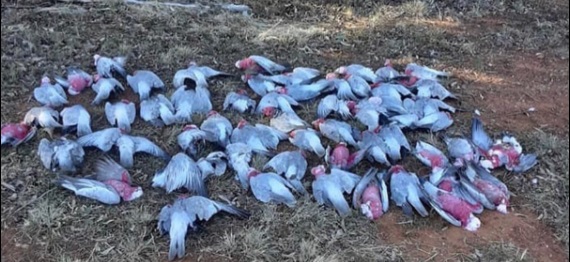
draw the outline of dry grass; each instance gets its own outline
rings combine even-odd
[[[460,256],[459,259],[461,261],[483,261],[512,262],[519,261],[523,262],[528,261],[535,261],[527,252],[527,250],[522,249],[511,243],[498,242],[494,242],[476,249],[473,254],[466,256]]]
[[[554,228],[558,238],[567,248],[569,241],[569,197],[570,193],[569,178],[569,155],[568,138],[562,138],[540,131],[536,131],[525,140],[529,142],[528,150],[538,152],[540,163],[534,174],[527,175],[520,183],[519,195],[528,200],[528,206],[538,214],[540,219]],[[532,182],[536,178],[536,183]]]
[[[517,1],[354,1],[349,4],[339,1],[279,1],[275,0],[243,1],[254,9],[252,18],[228,14],[198,14],[174,8],[126,6],[117,1],[77,6],[57,4],[47,11],[36,12],[35,7],[48,5],[33,0],[13,2],[2,1],[2,54],[1,95],[2,123],[21,119],[27,109],[37,102],[27,100],[43,74],[63,73],[66,65],[77,65],[92,72],[92,54],[97,53],[113,56],[128,55],[128,71],[142,68],[153,70],[169,85],[175,71],[193,61],[233,73],[236,60],[255,53],[295,65],[313,67],[326,71],[354,61],[377,68],[389,57],[399,64],[414,61],[425,64],[453,66],[467,70],[481,71],[475,62],[482,55],[520,49],[543,51],[568,50],[568,13],[555,6]],[[108,207],[75,196],[51,184],[52,175],[44,171],[35,155],[37,143],[45,134],[16,150],[3,149],[1,161],[2,181],[12,186],[15,191],[2,186],[2,233],[15,230],[15,242],[29,246],[22,257],[6,257],[10,260],[37,261],[159,261],[166,257],[168,238],[159,236],[156,228],[156,216],[161,207],[175,198],[149,186],[154,172],[163,166],[162,161],[143,155],[135,157],[135,167],[131,171],[136,183],[143,186],[145,197],[131,203]],[[246,222],[223,216],[216,217],[187,238],[187,250],[191,258],[231,259],[235,261],[390,261],[409,260],[404,249],[378,240],[376,226],[356,214],[342,220],[333,211],[317,206],[311,199],[300,200],[296,209],[259,204],[250,194],[243,191],[229,175],[207,181],[212,197],[225,196],[237,205],[252,211],[253,217]],[[528,149],[541,152],[538,187],[525,182],[515,190],[530,200],[529,206],[542,215],[542,219],[557,230],[560,240],[568,242],[568,149],[548,135],[538,135],[539,142]],[[175,138],[180,126],[154,130],[139,119],[134,124],[135,134],[147,136],[172,154],[178,152]],[[214,108],[220,112],[225,93],[245,86],[237,79],[215,80],[211,85]],[[508,256],[521,257],[522,253],[506,243],[480,249],[481,259],[493,261]],[[89,107],[96,130],[107,126],[102,107]],[[492,15],[500,22],[480,29],[464,28]],[[301,107],[298,114],[309,122],[314,119],[316,103]],[[405,227],[418,228],[443,227],[418,219]],[[72,102],[87,104],[94,95],[90,90],[84,95],[72,98]],[[418,138],[431,143],[439,142],[425,133],[411,137],[412,147]],[[249,115],[243,117],[252,122],[268,123],[267,119]],[[225,114],[235,125],[241,116],[234,113]],[[409,161],[408,169],[415,170],[422,168],[416,161]],[[101,152],[87,149],[87,157],[95,159]],[[261,168],[264,160],[255,158],[254,166]],[[460,119],[453,131],[469,122]],[[310,166],[321,161],[310,157]],[[194,121],[201,124],[203,117],[197,116]],[[86,163],[85,171],[89,170],[91,163]],[[129,90],[125,96],[134,97]],[[357,172],[365,170],[364,164]]]

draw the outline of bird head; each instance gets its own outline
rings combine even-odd
[[[347,68],[346,66],[342,66],[338,68],[335,71],[335,73],[343,75],[347,73]]]
[[[101,57],[99,54],[95,54],[93,57],[94,61],[94,65],[96,66],[98,61]]]
[[[50,82],[50,78],[47,76],[43,76],[41,80],[41,84],[49,84]]]
[[[393,66],[392,61],[390,59],[386,59],[384,65],[386,67],[390,67],[392,68]]]
[[[276,108],[274,107],[269,106],[262,109],[263,116],[264,114],[266,117],[270,117],[274,115],[276,112]]]
[[[214,110],[210,110],[207,114],[207,117],[215,116],[219,114],[218,112]]]
[[[333,72],[334,73],[330,73],[326,74],[325,78],[326,80],[330,80],[337,79],[338,78],[337,74]]]
[[[319,130],[320,125],[324,123],[325,121],[325,119],[324,118],[320,118],[312,122],[312,124],[316,130]]]
[[[121,102],[125,104],[130,104],[131,102],[127,99],[121,99]]]
[[[238,122],[237,127],[237,128],[241,129],[242,128],[248,124],[248,121],[244,119],[242,119]]]
[[[402,167],[404,166],[399,165],[395,165],[391,167],[388,172],[392,174],[392,173],[396,173],[403,172],[406,170]]]
[[[239,69],[243,70],[248,68],[255,64],[255,62],[250,58],[247,58],[240,60],[235,63],[235,66]]]
[[[318,177],[325,174],[326,170],[324,166],[325,165],[318,165],[318,166],[311,168],[311,174],[315,176],[316,177]]]
[[[193,124],[189,124],[191,125],[186,125],[183,127],[183,131],[187,131],[190,130],[199,128],[195,125]]]
[[[260,172],[254,168],[250,167],[248,171],[247,177],[249,178],[247,179],[251,179],[251,178],[256,176],[260,174]]]
[[[247,95],[247,91],[244,89],[241,88],[237,90],[236,93],[242,95]]]

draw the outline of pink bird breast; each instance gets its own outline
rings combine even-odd
[[[399,165],[395,165],[390,168],[389,173],[394,173],[394,174],[402,172],[403,172],[406,170],[402,167],[404,166]]]
[[[50,78],[46,76],[44,76],[43,78],[42,76],[41,83],[42,84],[49,84],[50,82]]]
[[[326,73],[326,77],[325,75],[326,80],[330,80],[338,78],[336,77],[338,76],[334,73],[328,73],[327,75]]]
[[[257,170],[252,168],[251,167],[248,173],[248,179],[252,179],[251,178],[256,176],[260,174],[261,173]]]
[[[20,140],[24,139],[27,135],[30,129],[30,127],[26,125],[22,124],[16,124],[12,123],[4,126],[1,130],[1,135],[8,137],[11,137]]]
[[[470,221],[471,216],[473,211],[477,209],[475,206],[471,205],[463,200],[448,193],[443,193],[438,195],[438,201],[441,205],[443,210],[447,212],[452,216],[461,222],[462,226],[467,226]]]
[[[241,120],[240,120],[237,126],[237,127],[241,129],[242,128],[248,123],[247,120],[243,119]]]
[[[262,109],[262,113],[267,117],[269,117],[273,115],[275,111],[275,108],[273,107],[266,107]]]
[[[126,183],[122,181],[114,180],[108,180],[104,182],[104,183],[110,186],[116,190],[123,200],[128,201],[132,200],[137,197],[136,196],[135,192],[139,190],[137,187],[132,187]]]
[[[432,154],[429,152],[425,150],[420,152],[420,155],[425,158],[429,161],[432,168],[438,167],[442,168],[444,166],[443,163],[444,162],[442,157],[438,155],[434,154]]]
[[[331,162],[336,165],[342,166],[346,166],[350,155],[350,153],[346,145],[342,144],[337,145],[333,151],[332,154],[331,158]]]
[[[364,191],[362,197],[362,202],[363,204],[368,206],[369,210],[369,214],[366,214],[368,218],[374,220],[378,218],[383,215],[382,200],[381,202],[380,195],[380,191],[377,185],[369,185]]]
[[[89,80],[84,78],[79,75],[73,75],[69,77],[69,80],[70,88],[78,92],[78,93],[82,91],[88,86],[89,82]]]
[[[478,179],[474,181],[474,185],[495,205],[499,205],[504,204],[502,205],[509,206],[509,202],[508,198],[504,192],[499,188],[493,184],[487,181],[480,179]]]

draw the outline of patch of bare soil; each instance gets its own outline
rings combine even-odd
[[[482,117],[485,121],[493,126],[500,126],[507,130],[515,132],[526,132],[533,131],[538,128],[557,134],[567,136],[569,125],[569,83],[568,72],[569,68],[568,61],[552,57],[543,57],[543,54],[523,54],[519,53],[504,57],[494,57],[490,62],[496,70],[494,76],[502,80],[496,84],[481,83],[475,82],[471,88],[479,94],[479,99],[474,99],[473,103],[484,112]]]
[[[401,212],[391,212],[382,217],[378,224],[381,238],[388,243],[401,246],[408,259],[416,261],[424,261],[428,260],[439,261],[451,259],[461,254],[469,254],[477,247],[493,242],[510,242],[523,249],[527,250],[529,255],[538,261],[561,261],[568,260],[568,254],[561,245],[553,236],[552,230],[538,220],[535,215],[525,210],[518,210],[504,215],[497,212],[486,211],[478,217],[482,220],[482,227],[476,232],[472,233],[460,228],[450,226],[437,229],[432,227],[424,228],[415,228],[407,227],[400,222]],[[435,220],[440,218],[430,218],[430,223],[437,223]]]

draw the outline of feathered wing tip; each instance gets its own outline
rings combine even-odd
[[[248,211],[244,209],[242,209],[230,204],[226,204],[220,203],[218,201],[218,203],[222,208],[225,211],[229,213],[233,214],[242,219],[248,219],[251,215],[252,214]]]
[[[303,195],[308,195],[308,193],[307,191],[300,180],[291,180],[288,182],[290,182],[294,189],[296,191]]]
[[[537,156],[536,154],[521,154],[519,158],[519,164],[515,166],[514,167],[512,171],[515,173],[519,174],[523,173],[527,171],[533,167],[538,163]]]
[[[118,180],[126,182],[130,184],[132,181],[130,174],[124,167],[107,155],[105,155],[98,160],[95,164],[96,176],[97,180],[102,181],[111,179]]]

